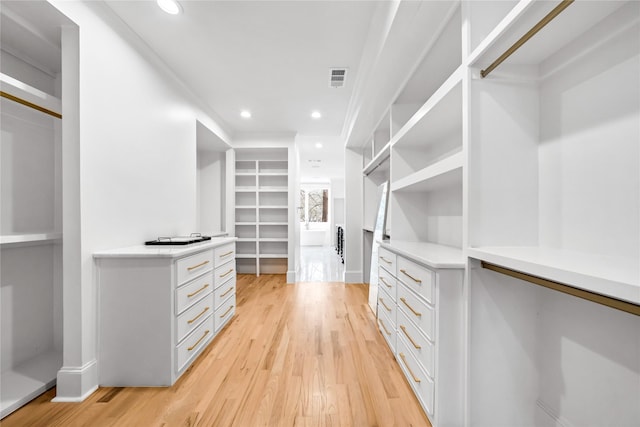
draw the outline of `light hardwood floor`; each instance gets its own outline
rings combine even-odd
[[[430,426],[387,346],[377,329],[375,319],[368,306],[365,286],[339,283],[302,283],[286,286],[283,275],[239,275],[237,285],[237,311],[232,321],[214,340],[186,373],[171,388],[101,388],[80,404],[50,403],[56,392],[51,390],[0,422],[2,427],[23,426],[367,426]]]

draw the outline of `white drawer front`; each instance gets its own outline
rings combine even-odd
[[[379,275],[378,279],[379,281],[378,286],[382,288],[386,291],[393,301],[396,301],[396,279],[388,272],[384,268],[379,268],[378,271]]]
[[[435,310],[423,300],[419,298],[404,285],[405,284],[400,283],[397,288],[398,296],[397,294],[399,311],[402,311],[408,319],[415,323],[422,333],[426,335],[432,342],[436,341],[435,332]]]
[[[214,297],[213,293],[209,293],[208,295],[179,316],[177,320],[177,331],[178,343],[185,337],[209,316],[214,312]]]
[[[236,288],[236,283],[235,279],[234,279],[227,282],[222,286],[215,289],[214,294],[214,306],[217,310],[222,303],[235,294]]]
[[[236,269],[235,262],[227,262],[227,263],[216,268],[214,272],[215,288],[219,287],[230,280],[232,280],[235,282],[236,273]]]
[[[214,256],[215,262],[215,267],[218,267],[233,259],[235,256],[235,243],[232,243],[215,248],[215,252]]]
[[[232,318],[235,312],[235,306],[236,300],[234,292],[233,295],[224,302],[220,307],[216,309],[215,314],[216,333]]]
[[[398,310],[397,317],[397,331],[398,335],[402,335],[405,340],[408,344],[409,351],[413,354],[421,366],[432,379],[434,378],[434,344],[428,340],[410,320],[402,310]]]
[[[378,253],[379,265],[385,269],[393,275],[396,275],[396,254],[384,248],[378,247]]]
[[[205,296],[213,291],[213,275],[210,273],[204,275],[181,287],[176,290],[176,314],[179,314]]]
[[[396,354],[396,331],[393,327],[391,322],[385,314],[381,313],[378,317],[378,327],[385,340],[389,346],[391,350],[394,355]]]
[[[398,257],[397,263],[398,273],[397,278],[404,283],[415,292],[425,298],[429,303],[434,304],[435,300],[435,294],[434,290],[435,284],[435,273],[430,270],[402,257]]]
[[[177,353],[176,361],[178,371],[182,371],[187,365],[211,340],[214,335],[214,316],[210,316],[191,333],[176,349]]]
[[[177,282],[179,286],[213,268],[213,250],[207,250],[185,258],[180,259],[176,261],[177,273]]]
[[[429,415],[434,416],[434,395],[435,391],[434,382],[427,376],[418,363],[409,349],[408,345],[402,336],[398,336],[397,341],[397,360],[407,379],[419,400]]]
[[[388,318],[391,323],[392,328],[395,328],[396,324],[396,304],[386,292],[381,288],[379,288],[378,297],[378,313],[384,313]]]

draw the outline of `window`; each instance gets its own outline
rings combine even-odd
[[[307,190],[300,190],[300,201],[299,218],[300,222],[328,222],[328,189],[309,189]]]

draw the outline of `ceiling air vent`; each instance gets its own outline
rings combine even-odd
[[[345,68],[330,68],[330,81],[329,86],[333,88],[339,88],[344,86],[345,84],[347,69]]]

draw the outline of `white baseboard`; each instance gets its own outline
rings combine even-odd
[[[289,270],[291,271],[287,271],[286,276],[287,284],[296,283],[296,273],[297,272]]]
[[[363,275],[361,270],[357,271],[345,271],[344,274],[344,282],[347,283],[362,283],[363,281]]]
[[[57,378],[57,382],[56,397],[51,401],[56,402],[81,402],[98,389],[98,383],[97,362],[95,359],[80,367],[72,367],[64,366],[58,371]]]

